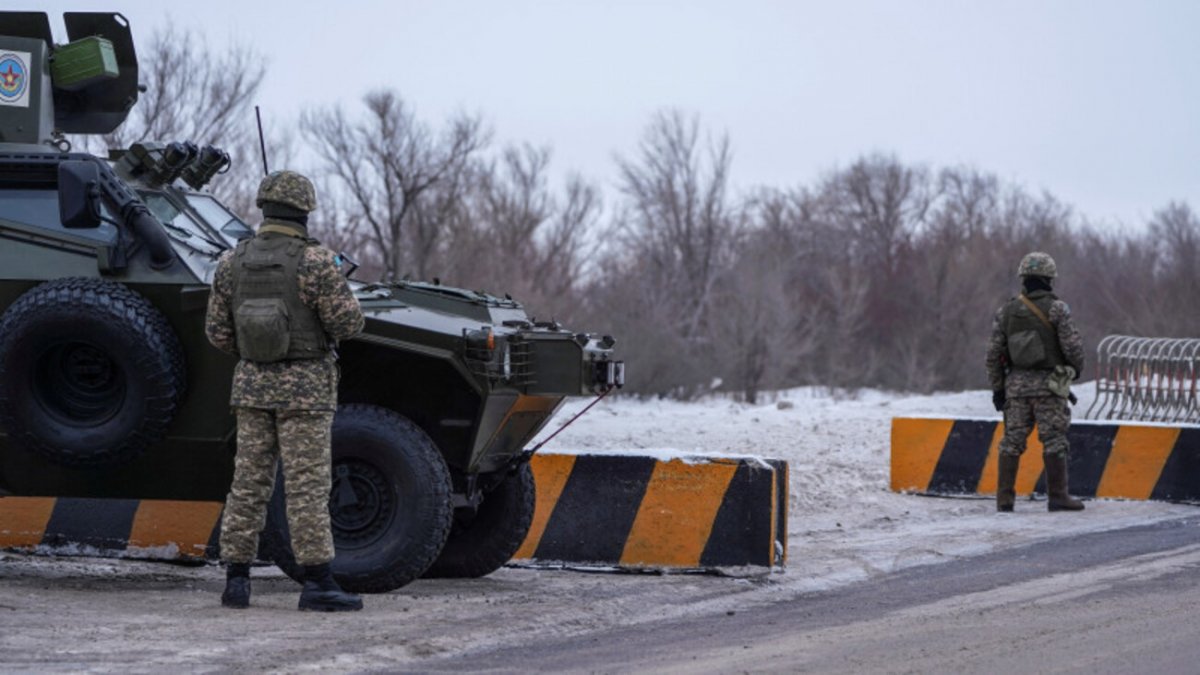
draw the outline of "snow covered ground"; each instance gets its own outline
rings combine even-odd
[[[718,397],[692,402],[623,398],[603,401],[548,443],[544,451],[616,451],[695,454],[747,454],[787,460],[790,464],[789,553],[786,573],[774,577],[779,592],[822,590],[915,565],[948,560],[1072,534],[1119,528],[1197,513],[1195,506],[1133,501],[1091,500],[1083,513],[1047,513],[1045,503],[1019,500],[1015,514],[997,514],[991,498],[965,499],[935,498],[893,493],[888,489],[891,418],[904,416],[973,417],[1000,419],[986,391],[913,396],[866,390],[852,398],[834,396],[819,388],[804,388],[766,394],[757,406]],[[1087,384],[1075,389],[1081,400],[1074,410],[1078,419],[1094,398],[1094,386]],[[589,401],[570,402],[544,435],[550,433]]]

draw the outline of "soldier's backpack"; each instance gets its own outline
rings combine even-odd
[[[1010,363],[1016,368],[1034,370],[1051,370],[1066,363],[1057,339],[1057,331],[1047,317],[1046,312],[1039,304],[1045,304],[1047,309],[1054,299],[1053,295],[1048,294],[1039,297],[1040,303],[1022,294],[1009,303],[1006,309],[1005,328]]]
[[[306,240],[289,236],[260,236],[240,242],[234,254],[233,265],[234,290],[233,297],[235,334],[240,357],[251,361],[269,363],[284,360],[319,358],[327,352],[325,336],[316,313],[303,303],[299,294],[298,268],[301,255],[308,244]]]

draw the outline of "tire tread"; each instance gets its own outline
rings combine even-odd
[[[69,448],[51,446],[17,414],[13,399],[28,393],[0,384],[0,423],[23,445],[61,464],[72,466],[95,466],[127,462],[163,437],[186,390],[186,379],[183,350],[177,337],[164,315],[143,296],[122,284],[98,278],[68,277],[45,282],[31,289],[18,298],[0,317],[0,383],[6,382],[8,352],[21,336],[20,329],[51,313],[68,309],[74,316],[106,323],[121,330],[130,342],[145,345],[136,358],[138,367],[152,384],[153,394],[143,401],[144,421],[121,442],[82,455]]]

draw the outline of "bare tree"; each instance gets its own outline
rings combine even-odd
[[[1200,295],[1200,220],[1186,203],[1172,202],[1165,207],[1155,212],[1150,224],[1150,234],[1159,252],[1160,266],[1157,271],[1160,281],[1157,295],[1168,299],[1169,305],[1162,314],[1171,317],[1173,325],[1162,330],[1163,334],[1194,337],[1200,335],[1200,319],[1192,309]]]
[[[924,231],[914,243],[911,255],[916,261],[907,266],[910,285],[919,290],[909,295],[909,330],[902,333],[901,370],[907,387],[928,391],[948,386],[948,382],[970,378],[980,371],[977,357],[979,339],[990,327],[990,311],[999,299],[992,296],[992,279],[1002,279],[991,268],[993,255],[988,233],[995,227],[999,218],[1000,184],[996,177],[970,168],[961,167],[938,171]]]
[[[598,324],[603,320],[624,343],[633,345],[629,359],[631,378],[642,391],[662,395],[691,396],[720,384],[719,373],[728,370],[717,353],[714,309],[717,299],[716,287],[732,261],[737,231],[741,226],[745,211],[727,195],[731,152],[727,137],[702,144],[698,120],[674,110],[654,115],[633,158],[618,158],[622,199],[595,278],[584,294],[587,316]]]
[[[924,267],[928,262],[914,254],[914,240],[924,231],[935,192],[930,173],[922,167],[904,166],[894,157],[873,154],[827,176],[813,195],[816,229],[833,248],[818,244],[826,260],[836,263],[837,275],[824,280],[825,296],[855,309],[857,316],[841,317],[835,307],[830,321],[841,322],[838,330],[847,338],[829,345],[825,363],[843,373],[839,378],[856,387],[876,379],[898,379],[915,370],[914,350],[919,349],[917,338],[910,335],[918,288],[911,283],[914,268]],[[847,349],[862,339],[850,339],[849,333],[861,332],[889,341],[879,350]]]
[[[478,190],[472,197],[467,216],[473,224],[472,228],[462,228],[452,247],[460,254],[470,252],[473,259],[469,262],[460,258],[455,278],[474,278],[480,286],[510,291],[538,310],[562,317],[575,302],[574,292],[582,277],[581,247],[586,230],[595,226],[600,210],[599,190],[578,176],[568,176],[561,196],[555,194],[548,182],[549,150],[526,145],[507,148],[497,162],[492,163],[482,172]]]
[[[720,368],[728,388],[740,392],[746,401],[753,403],[764,388],[789,384],[785,375],[789,365],[811,353],[815,336],[805,331],[798,334],[790,328],[806,324],[796,321],[793,300],[794,255],[786,240],[780,242],[777,231],[761,230],[747,235],[737,244],[736,259],[714,290],[711,324],[713,356],[711,363]]]
[[[148,141],[161,142],[186,141],[217,146],[230,153],[233,163],[229,172],[213,181],[211,188],[228,206],[245,218],[253,215],[253,196],[257,186],[258,146],[255,140],[252,106],[265,74],[265,58],[250,47],[237,43],[219,50],[210,50],[203,34],[190,29],[181,31],[169,24],[167,28],[155,34],[140,58],[140,78],[147,88],[125,122],[113,132],[98,138],[81,137],[85,148],[101,144],[106,148],[125,149],[134,143]]]
[[[183,138],[219,144],[248,139],[250,117],[246,113],[260,86],[265,72],[265,62],[262,56],[247,46],[236,43],[220,50],[209,50],[204,35],[190,30],[178,31],[171,23],[153,37],[148,51],[142,57],[141,80],[148,87],[126,124],[104,138],[111,147],[125,147],[138,141]]]
[[[810,186],[787,191],[761,189],[743,206],[727,206],[725,213],[742,213],[725,232],[709,277],[693,252],[705,249],[694,216],[705,212],[697,196],[713,194],[687,178],[698,173],[668,170],[684,164],[695,133],[667,134],[644,141],[642,162],[622,162],[624,203],[618,205],[622,237],[615,238],[605,266],[612,281],[592,295],[607,312],[621,312],[617,333],[634,341],[623,353],[630,361],[631,387],[643,393],[686,397],[707,388],[706,376],[719,375],[722,389],[736,391],[752,402],[763,389],[813,383],[839,389],[872,386],[925,391],[985,386],[982,356],[993,312],[1017,291],[1016,261],[1034,249],[1052,253],[1063,271],[1056,288],[1069,301],[1089,351],[1106,333],[1178,336],[1200,336],[1200,320],[1188,310],[1200,290],[1200,221],[1188,204],[1168,203],[1141,231],[1093,230],[1068,206],[1047,192],[1032,193],[972,168],[960,167],[933,171],[879,155],[866,157]],[[699,297],[703,321],[688,321]],[[651,129],[664,129],[661,115]]]
[[[879,271],[860,258],[862,249],[855,229],[846,227],[838,214],[827,183],[822,191],[796,191],[791,198],[795,206],[787,226],[793,231],[795,268],[793,284],[796,292],[792,310],[794,331],[811,335],[814,345],[810,352],[792,364],[790,370],[803,381],[826,386],[832,389],[845,388],[852,389],[872,382],[881,360],[877,351],[861,349],[877,326],[868,314],[870,295]]]
[[[366,114],[362,120],[353,120],[340,107],[308,110],[302,114],[300,126],[321,160],[321,168],[337,178],[349,197],[343,211],[348,221],[361,223],[383,261],[385,277],[395,280],[410,272],[425,279],[431,272],[429,267],[443,234],[443,220],[427,216],[419,219],[414,216],[435,188],[447,189],[463,182],[479,152],[488,144],[489,136],[478,116],[458,115],[451,119],[443,133],[435,134],[396,93],[387,90],[370,93],[364,99]]]
[[[618,158],[623,192],[629,199],[629,210],[623,221],[629,245],[658,283],[665,284],[673,294],[672,303],[679,306],[685,330],[698,335],[706,320],[714,284],[727,257],[742,216],[729,202],[728,188],[731,151],[728,137],[722,137],[701,149],[698,118],[687,118],[680,110],[657,113],[644,135],[636,161]]]
[[[865,263],[888,278],[894,278],[900,270],[900,261],[904,248],[925,222],[928,209],[933,199],[930,177],[925,168],[904,166],[894,157],[874,155],[857,161],[844,171],[835,173],[828,178],[822,190],[826,206],[826,216],[836,225],[853,233],[858,254]]]
[[[318,174],[313,179],[318,201],[318,209],[309,215],[308,226],[309,233],[323,243],[327,248],[347,254],[359,267],[355,273],[354,278],[368,280],[382,279],[384,266],[382,258],[372,244],[371,238],[361,220],[346,216],[347,211],[344,207],[345,194],[326,174]]]

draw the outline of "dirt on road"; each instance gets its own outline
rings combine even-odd
[[[1127,672],[1139,660],[1170,672],[1199,661],[1200,643],[1194,643],[1193,609],[1200,600],[1200,521],[1193,516],[1119,530],[1093,532],[840,583],[832,578],[824,591],[806,591],[794,573],[742,578],[690,575],[625,574],[507,568],[477,580],[421,580],[393,593],[369,596],[361,613],[317,614],[297,612],[298,585],[272,568],[256,568],[252,608],[232,611],[218,606],[224,576],[219,568],[88,558],[53,558],[14,554],[0,555],[0,671],[158,672],[168,668],[196,672],[263,671],[549,671],[618,672],[633,670],[709,672],[797,670],[827,672],[988,672],[996,662],[1035,672]]]
[[[0,671],[53,671],[160,672],[166,669],[209,671],[417,669],[428,659],[580,634],[610,628],[770,601],[777,586],[768,580],[686,575],[610,574],[506,568],[480,580],[421,580],[389,594],[366,596],[364,612],[323,615],[296,611],[299,586],[272,567],[254,569],[252,608],[232,611],[219,606],[224,571],[214,566],[190,567],[142,561],[40,557],[3,553],[0,557]]]

